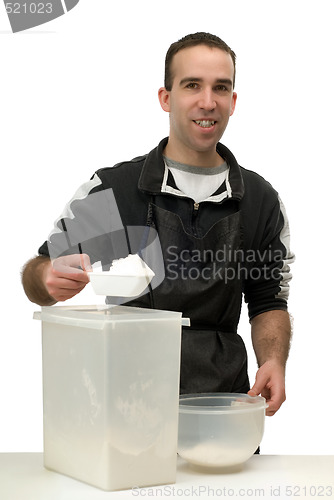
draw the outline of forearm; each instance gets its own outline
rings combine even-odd
[[[25,292],[30,301],[42,306],[49,306],[54,304],[57,302],[48,292],[44,283],[44,277],[46,269],[46,266],[50,266],[50,261],[49,257],[39,256],[27,262],[22,273],[22,283]]]
[[[266,414],[271,416],[275,414],[286,398],[285,387],[285,368],[289,352],[291,337],[291,329],[290,318],[288,312],[280,310],[273,310],[258,315],[253,318],[251,322],[252,328],[252,340],[254,349],[259,367],[255,379],[255,383],[248,393],[252,396],[260,394],[266,399],[268,406]]]
[[[289,312],[280,310],[273,310],[255,316],[251,321],[251,325],[252,341],[258,364],[258,366],[262,366],[265,362],[270,361],[274,362],[285,368],[289,353],[291,338],[291,325]]]

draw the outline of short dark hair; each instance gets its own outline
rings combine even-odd
[[[167,91],[171,91],[174,77],[171,73],[171,65],[174,55],[181,50],[190,47],[198,45],[204,45],[215,48],[218,48],[230,54],[234,67],[233,88],[235,84],[236,62],[236,55],[232,49],[221,39],[217,36],[204,32],[198,32],[196,33],[187,35],[171,45],[166,53],[165,64],[165,74],[164,85]]]

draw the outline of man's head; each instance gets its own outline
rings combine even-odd
[[[230,55],[232,60],[234,69],[233,82],[233,89],[235,85],[236,61],[236,55],[232,49],[222,40],[218,37],[209,33],[199,32],[198,33],[190,34],[173,43],[169,48],[166,54],[165,63],[165,71],[164,86],[169,92],[172,88],[174,77],[172,65],[173,58],[180,50],[198,45],[205,45],[209,47],[221,49]]]
[[[221,159],[216,151],[216,146],[224,132],[231,116],[234,112],[237,96],[234,91],[235,59],[231,54],[230,49],[226,51],[224,42],[211,35],[197,34],[183,38],[181,42],[172,45],[167,55],[168,66],[167,75],[167,86],[160,88],[158,94],[161,107],[164,111],[169,113],[170,123],[169,139],[165,153],[174,160],[194,165],[207,166],[214,166]]]

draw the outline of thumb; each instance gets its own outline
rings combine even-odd
[[[255,382],[253,386],[248,393],[251,396],[256,396],[260,394],[262,394],[261,393],[265,387],[268,381],[268,378],[266,373],[260,368],[256,374],[255,378]]]
[[[82,269],[87,272],[92,271],[92,268],[89,256],[86,254],[80,254],[80,261]]]

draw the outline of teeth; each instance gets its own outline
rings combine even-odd
[[[214,125],[215,123],[215,121],[203,120],[199,120],[194,122],[196,122],[196,124],[197,124],[201,126],[201,127],[208,128]]]

